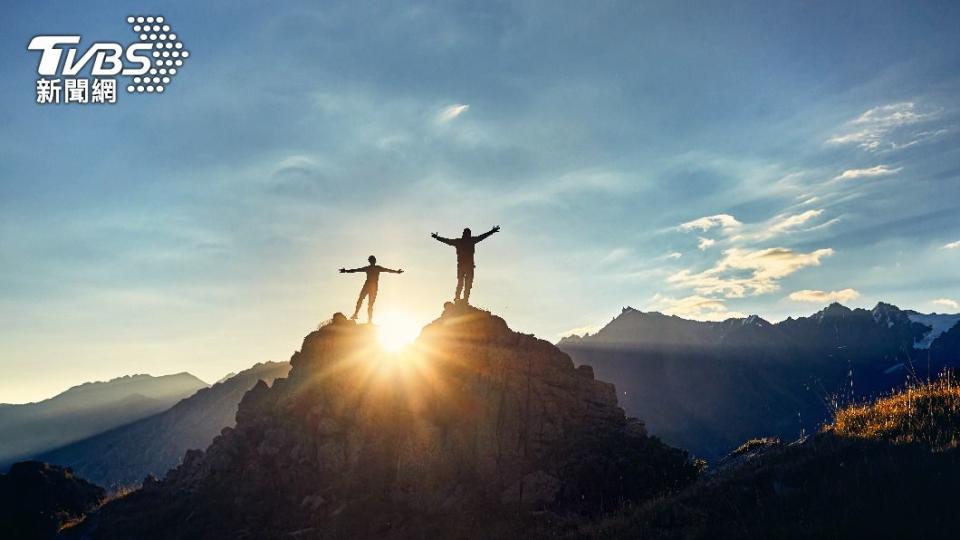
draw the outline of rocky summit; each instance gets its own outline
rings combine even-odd
[[[447,304],[441,316],[423,329],[419,338],[403,352],[389,353],[378,345],[375,326],[354,324],[340,315],[305,338],[301,350],[292,355],[290,375],[269,386],[261,381],[242,398],[234,428],[226,428],[205,451],[190,451],[162,482],[148,479],[140,490],[109,503],[72,532],[81,538],[467,538],[515,536],[527,517],[598,512],[681,488],[693,480],[698,470],[685,453],[648,436],[641,422],[627,418],[618,405],[613,385],[595,379],[590,366],[575,367],[570,357],[546,341],[510,330],[503,319],[467,305]]]

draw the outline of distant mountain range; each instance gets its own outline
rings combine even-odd
[[[171,468],[179,464],[188,449],[205,449],[224,427],[233,427],[238,404],[245,393],[261,380],[271,383],[277,378],[285,377],[290,368],[290,363],[268,362],[256,365],[196,393],[163,412],[36,456],[38,460],[71,468],[80,476],[95,483],[112,489],[139,484],[149,473],[160,478]]]
[[[960,363],[960,314],[922,314],[881,302],[871,310],[848,308],[835,303],[808,317],[792,318],[773,324],[757,316],[714,322],[693,321],[654,312],[648,314],[629,307],[594,335],[565,338],[557,344],[579,364],[592,365],[598,378],[615,383],[620,403],[628,413],[644,420],[649,430],[670,443],[712,460],[753,436],[773,435],[788,439],[796,438],[802,431],[811,432],[828,419],[835,405],[869,397],[902,385],[910,376],[923,379]]]
[[[165,376],[135,375],[123,377],[104,382],[93,382],[76,386],[50,399],[28,404],[0,404],[0,471],[13,462],[166,410],[178,401],[208,385],[188,372]]]

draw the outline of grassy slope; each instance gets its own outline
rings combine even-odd
[[[874,402],[841,410],[833,422],[820,434],[790,445],[771,445],[743,464],[707,477],[680,493],[586,523],[571,520],[564,534],[567,538],[954,538],[960,525],[960,513],[956,512],[956,486],[960,485],[960,450],[956,449],[960,433],[960,391],[949,378],[908,389]]]

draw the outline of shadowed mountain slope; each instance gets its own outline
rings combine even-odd
[[[0,470],[19,458],[30,457],[42,452],[166,410],[180,400],[208,385],[188,372],[164,376],[136,375],[117,378],[109,381],[88,383],[76,386],[52,398],[40,402],[14,405],[0,403]]]
[[[350,323],[342,315],[306,337],[301,350],[292,356],[289,378],[277,380],[271,388],[260,382],[241,400],[234,429],[227,429],[204,451],[188,451],[183,463],[161,481],[146,483],[142,489],[103,507],[73,533],[81,538],[482,538],[516,536],[518,509],[594,512],[669,492],[690,483],[698,471],[683,453],[648,436],[641,423],[627,418],[617,404],[613,385],[595,380],[589,367],[575,368],[570,358],[548,342],[511,331],[502,319],[471,307],[448,304],[442,316],[427,326],[413,346],[401,354],[386,353],[378,346],[373,327]]]
[[[243,395],[261,380],[272,383],[274,379],[286,376],[290,366],[286,363],[269,362],[258,364],[208,388],[201,389],[195,394],[182,400],[166,411],[39,455],[36,459],[70,467],[79,475],[99,485],[114,489],[138,484],[149,474],[160,478],[171,468],[179,464],[188,449],[204,449],[223,428],[233,426],[237,407]]]
[[[805,539],[822,538],[956,538],[960,517],[956,510],[956,486],[960,480],[960,390],[948,378],[934,383],[915,386],[872,403],[844,408],[822,433],[788,445],[773,440],[753,441],[743,445],[718,474],[708,475],[682,492],[581,525],[577,531],[559,536],[567,538],[645,538],[668,539],[765,538]]]
[[[82,518],[87,513],[96,508],[106,497],[103,489],[75,476],[71,470],[34,461],[15,463],[8,473],[0,476],[0,537],[12,540],[39,540],[56,538],[61,527]]]
[[[858,398],[873,396],[902,385],[908,378],[926,379],[959,362],[960,349],[954,336],[960,329],[944,330],[957,315],[922,315],[880,302],[873,310],[850,309],[836,303],[813,315],[772,324],[756,316],[719,322],[699,322],[626,308],[617,318],[594,335],[562,339],[558,347],[570,354],[576,363],[592,365],[599,377],[617,384],[620,402],[629,414],[643,418],[651,432],[670,443],[712,460],[718,458],[745,440],[766,434],[788,439],[817,430],[839,404]]]

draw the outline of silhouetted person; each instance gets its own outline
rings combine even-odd
[[[495,226],[489,231],[477,236],[472,236],[470,228],[464,228],[461,238],[451,239],[441,237],[436,233],[431,234],[432,238],[456,248],[457,258],[457,286],[454,300],[459,302],[463,291],[463,300],[468,303],[473,282],[475,265],[474,259],[475,245],[500,230],[500,226]]]
[[[380,272],[403,274],[403,269],[394,270],[383,267],[376,264],[376,257],[372,255],[368,258],[369,264],[368,266],[352,269],[339,269],[339,273],[347,273],[366,272],[366,278],[357,301],[355,311],[351,319],[357,319],[364,297],[367,297],[367,304],[368,322],[372,323],[374,306],[378,292],[378,283]]]

